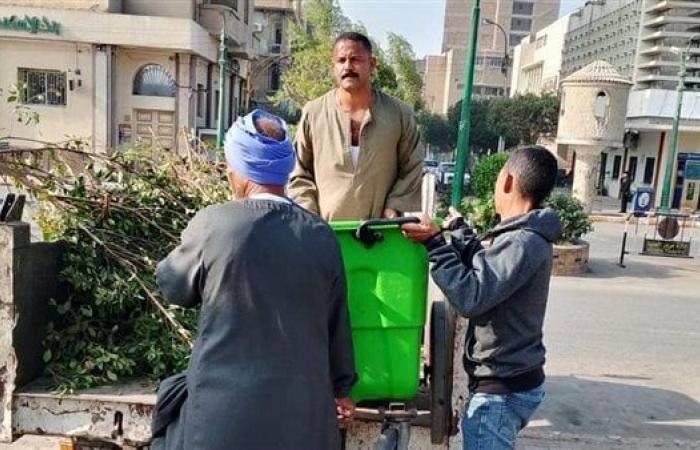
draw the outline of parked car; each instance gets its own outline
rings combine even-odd
[[[437,171],[437,189],[443,191],[451,189],[453,181],[455,169],[455,162],[445,162],[439,164]],[[470,181],[470,175],[465,172],[463,179],[466,186]]]

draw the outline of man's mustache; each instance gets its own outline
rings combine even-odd
[[[344,79],[349,77],[356,78],[359,76],[357,73],[350,71],[346,72],[345,72],[341,75],[341,79]]]

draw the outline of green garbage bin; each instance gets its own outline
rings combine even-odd
[[[405,239],[400,231],[400,224],[416,218],[401,218],[397,220],[373,220],[365,222],[360,231],[361,222],[335,222],[330,224],[339,240],[348,282],[349,305],[356,364],[359,379],[350,396],[356,401],[375,400],[403,401],[411,399],[417,394],[420,377],[421,345],[426,316],[428,269],[427,253],[424,247]]]

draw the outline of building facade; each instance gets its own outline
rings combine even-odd
[[[259,48],[251,65],[249,92],[253,106],[265,108],[271,106],[271,97],[281,88],[281,77],[290,55],[289,34],[289,28],[300,11],[300,0],[255,0],[255,24],[257,28],[255,33]]]
[[[632,189],[653,188],[657,206],[660,201],[671,150],[673,120],[677,109],[680,51],[688,52],[685,89],[683,96],[677,154],[671,163],[672,208],[688,211],[700,210],[700,34],[700,2],[655,0],[608,0],[591,2],[570,14],[562,48],[560,80],[595,61],[604,61],[610,64],[624,77],[633,81],[627,107],[625,145],[621,148],[607,148],[602,151],[596,176],[599,194],[618,197],[621,177],[627,171],[633,179]],[[513,92],[546,92],[545,73],[555,73],[556,51],[538,53],[537,42],[546,30],[526,38],[514,51]],[[552,45],[556,35],[548,33],[546,46]],[[538,72],[540,65],[542,69],[542,83]]]
[[[562,77],[562,61],[565,36],[569,29],[570,14],[559,19],[552,24],[535,33],[529,35],[521,40],[520,44],[514,47],[513,55],[510,96],[529,94],[557,93]]]
[[[253,56],[252,23],[252,0],[208,0],[159,2],[143,0],[0,0],[0,88],[6,97],[15,85],[18,89],[19,103],[38,113],[41,122],[26,126],[16,122],[16,105],[3,101],[0,107],[0,134],[16,138],[8,140],[10,146],[23,147],[32,139],[57,143],[69,137],[87,139],[96,150],[103,151],[136,142],[158,145],[166,149],[182,148],[193,136],[215,129],[218,117],[219,92],[223,88],[226,95],[223,107],[225,124],[229,125],[243,107],[249,59]],[[228,67],[221,87],[219,81],[219,36],[223,24],[226,34]]]
[[[533,31],[538,31],[556,20],[559,12],[560,0],[486,0],[481,2],[481,14],[482,22],[479,26],[478,46],[475,71],[474,92],[475,97],[491,97],[508,95],[509,81],[506,57],[514,46]],[[464,72],[465,60],[470,40],[472,0],[446,0],[442,54],[443,62],[434,65],[434,73],[426,67],[426,79],[442,77],[442,87],[437,86],[438,83],[425,83],[434,86],[431,90],[425,89],[425,101],[430,104],[430,98],[444,96],[442,100],[433,102],[441,105],[443,109],[436,109],[432,112],[445,114],[449,108],[461,98],[464,82]],[[446,69],[439,74],[439,68],[444,64]]]
[[[635,65],[635,59],[639,36],[642,6],[642,0],[608,0],[590,3],[570,14],[569,30],[566,34],[563,51],[563,57],[562,76],[565,77],[598,60],[605,61],[611,64],[619,73],[627,78],[632,79]]]
[[[700,3],[695,1],[642,0],[641,23],[634,75],[635,85],[631,94],[627,114],[627,126],[636,136],[630,154],[637,157],[637,176],[634,183],[651,181],[648,185],[655,188],[657,205],[660,200],[666,165],[670,156],[672,138],[671,131],[678,100],[677,91],[680,60],[679,51],[688,51],[686,82],[683,96],[677,154],[671,162],[673,166],[671,183],[672,193],[672,207],[687,211],[700,210]]]

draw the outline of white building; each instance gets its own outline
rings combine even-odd
[[[627,109],[625,148],[609,149],[601,154],[598,182],[599,193],[615,197],[619,196],[619,181],[626,170],[633,178],[632,190],[647,186],[654,189],[656,205],[660,203],[668,156],[670,152],[672,123],[676,108],[679,61],[678,49],[686,49],[691,38],[700,32],[700,1],[641,0],[609,0],[592,2],[570,14],[563,44],[559,80],[597,60],[607,61],[621,74],[634,82]],[[672,205],[675,209],[700,210],[700,40],[691,44],[684,96],[678,150],[672,173],[673,198]],[[555,55],[564,22],[560,19],[557,23],[527,38],[515,50],[512,90],[519,93],[530,92],[539,93],[550,91],[558,60]],[[553,28],[558,32],[547,32]]]
[[[672,207],[684,210],[700,210],[700,40],[690,43],[691,38],[700,34],[700,1],[686,1],[644,0],[634,76],[635,85],[630,96],[627,117],[627,128],[639,134],[629,154],[628,168],[636,172],[635,185],[649,185],[655,188],[657,205],[660,200],[664,174],[671,147],[671,137],[672,122],[676,111],[678,75],[680,59],[677,50],[684,49],[691,44],[683,103],[678,149],[674,164],[672,187]]]
[[[632,80],[638,43],[642,4],[642,0],[606,0],[604,1],[590,1],[583,7],[570,14],[569,30],[566,35],[563,52],[562,76],[566,77],[595,61],[601,60],[610,63],[621,75]]]
[[[519,45],[514,48],[510,94],[512,96],[529,93],[539,94],[544,93],[557,93],[562,76],[563,51],[565,36],[569,29],[570,15],[567,15],[541,30],[522,39]]]
[[[103,150],[136,141],[159,144],[166,149],[180,147],[187,139],[183,130],[193,133],[217,127],[219,80],[219,37],[221,26],[225,23],[230,69],[224,78],[226,97],[224,108],[225,124],[229,124],[241,109],[247,74],[247,61],[252,55],[252,0],[208,0],[160,2],[139,0],[0,0],[0,87],[5,98],[13,85],[20,87],[20,102],[38,113],[41,122],[27,126],[17,123],[13,104],[0,101],[0,134],[22,139],[9,139],[10,146],[27,146],[27,139],[55,142],[65,140],[67,136],[88,139],[96,149]]]

